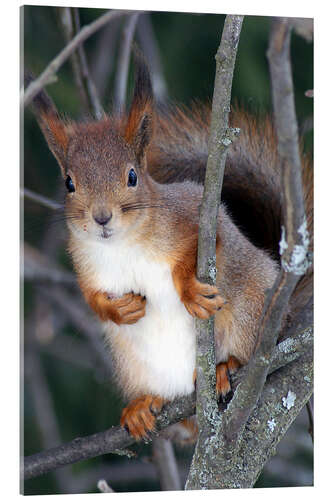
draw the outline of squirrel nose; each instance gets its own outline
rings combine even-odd
[[[94,220],[100,225],[104,226],[105,225],[109,222],[112,217],[112,213],[108,214],[102,214],[94,216]]]

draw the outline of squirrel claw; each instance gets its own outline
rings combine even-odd
[[[106,292],[104,293],[99,293],[95,295],[95,301],[98,306],[94,308],[103,321],[111,320],[117,324],[133,324],[146,315],[145,314],[146,298],[132,292],[125,294],[118,298],[111,294]]]
[[[157,396],[147,395],[135,399],[123,410],[120,422],[121,426],[128,428],[129,434],[137,440],[137,441],[141,439],[147,440],[151,439],[149,434],[154,432],[156,416],[161,409],[164,403],[163,399]]]
[[[217,287],[208,284],[202,283],[195,279],[194,283],[188,291],[187,291],[183,301],[186,308],[191,315],[203,319],[207,319],[221,309],[226,302],[221,296]]]

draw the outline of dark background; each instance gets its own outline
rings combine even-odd
[[[105,373],[87,340],[59,305],[54,303],[41,286],[27,282],[24,286],[25,354],[24,411],[24,454],[29,455],[77,437],[97,432],[118,424],[122,403],[116,388]],[[224,16],[156,12],[150,14],[161,65],[166,84],[168,100],[188,104],[195,98],[204,101],[212,98],[215,73],[215,57],[223,28]],[[55,474],[51,473],[25,483],[25,494],[31,494],[95,492],[97,480],[104,476],[116,491],[140,491],[160,489],[156,471],[150,459],[151,446],[138,445],[139,459],[133,459],[112,455],[78,463]],[[271,111],[269,74],[266,56],[270,18],[251,16],[244,19],[233,82],[233,99],[255,112]],[[312,443],[307,431],[307,418],[305,412],[299,417],[278,449],[278,455],[269,462],[256,486],[291,486],[312,484]],[[38,75],[63,47],[65,42],[57,17],[57,8],[27,6],[22,9],[23,22],[24,64]],[[24,122],[24,186],[53,199],[62,200],[63,187],[56,162],[49,151],[32,114],[26,110]],[[51,211],[27,200],[24,207],[24,240],[47,254],[55,262],[72,269],[66,251],[65,223],[62,216],[54,216]],[[305,91],[313,88],[313,45],[297,35],[293,35],[291,47],[297,115],[301,131],[312,120],[313,101],[304,95]],[[106,28],[114,30],[114,37],[110,36],[109,43],[103,51],[108,50],[106,78],[97,85],[103,92],[102,102],[106,110],[112,111],[114,77],[117,67],[117,58],[124,20],[120,18],[91,37],[84,45],[92,75],[97,80],[97,65]],[[58,82],[48,86],[48,91],[60,111],[74,118],[80,118],[82,113],[70,63],[66,62],[58,73]],[[182,478],[185,478],[192,450],[176,448]],[[81,25],[87,24],[106,11],[99,9],[80,9]],[[308,130],[304,137],[306,149],[312,151],[312,131]]]

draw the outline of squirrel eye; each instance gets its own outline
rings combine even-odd
[[[128,186],[135,187],[137,183],[137,175],[134,169],[132,168],[131,168],[128,175]]]
[[[67,176],[65,183],[67,189],[69,193],[71,193],[75,191],[75,187],[73,182],[70,176]]]

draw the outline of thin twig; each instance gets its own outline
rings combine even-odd
[[[76,87],[78,91],[81,102],[81,106],[84,112],[89,110],[89,104],[88,97],[85,90],[82,80],[80,68],[79,63],[78,51],[74,51],[71,55],[69,59],[71,64],[75,82]],[[73,21],[72,17],[71,8],[67,7],[58,7],[56,8],[66,44],[70,43],[74,36],[74,32]]]
[[[21,197],[23,197],[35,202],[43,206],[52,210],[58,210],[63,209],[63,206],[59,203],[44,196],[36,193],[33,191],[27,188],[21,188],[20,193]]]
[[[95,84],[91,77],[90,72],[88,66],[86,55],[82,44],[77,48],[80,77],[82,84],[88,103],[90,111],[93,112],[96,119],[101,119],[104,114],[104,111],[101,104]],[[74,35],[78,34],[80,30],[80,25],[79,12],[78,8],[70,8],[71,15],[74,33]]]
[[[312,405],[310,400],[309,400],[306,405],[309,421],[309,430],[308,430],[313,442],[314,442],[314,425],[313,410]]]
[[[301,160],[299,152],[299,139],[293,89],[292,71],[290,57],[290,44],[291,28],[288,18],[280,18],[273,20],[268,54],[267,52],[271,77],[274,114],[278,143],[278,150],[282,172],[284,224],[280,246],[281,262],[282,267],[286,272],[301,276],[305,273],[310,264],[307,253],[309,242],[309,235],[307,231],[303,196],[301,166]]]
[[[110,11],[103,15],[93,22],[83,27],[80,31],[72,40],[49,64],[37,79],[30,83],[26,90],[22,89],[21,96],[21,104],[27,106],[44,86],[45,86],[68,58],[77,48],[81,44],[88,38],[110,21],[121,16],[131,14],[131,11],[122,10],[117,11]]]
[[[227,15],[226,17],[220,46],[216,55],[216,71],[212,109],[210,135],[208,149],[209,149],[205,180],[203,197],[200,209],[197,266],[197,276],[199,280],[213,284],[216,280],[216,239],[217,217],[220,201],[227,149],[239,131],[228,128],[233,74],[239,40],[242,26],[243,16],[233,16]],[[197,472],[204,469],[209,474],[207,464],[212,451],[206,443],[209,436],[217,436],[218,428],[221,422],[221,416],[218,411],[215,389],[216,383],[214,340],[214,317],[207,320],[196,320],[197,338],[196,368],[197,398],[197,415],[199,430],[199,435],[188,479],[186,485],[186,489],[197,489],[203,487],[207,480],[207,476]],[[209,445],[214,446],[213,438]]]
[[[43,447],[48,448],[56,445],[61,442],[61,437],[58,423],[52,399],[46,378],[43,369],[38,351],[35,342],[31,342],[29,351],[26,353],[25,362],[27,378],[32,396],[35,414],[35,419],[39,428],[42,440]],[[70,470],[54,470],[55,477],[59,485],[66,490],[70,483]]]
[[[110,487],[105,479],[100,479],[97,483],[97,488],[99,489],[101,493],[115,493],[113,489]]]
[[[295,31],[298,35],[303,37],[307,42],[311,42],[313,40],[313,36],[314,26],[313,19],[309,18],[289,18],[289,20],[293,27]]]
[[[312,349],[313,345],[313,326],[308,326],[303,330],[279,343],[273,350],[267,375],[271,374],[290,363],[298,359]],[[247,368],[244,366],[238,370],[235,374],[231,376],[231,384],[234,391],[242,381],[246,380],[247,374]]]
[[[151,20],[151,14],[148,12],[142,14],[138,22],[137,32],[139,41],[146,58],[149,62],[151,71],[152,81],[155,100],[161,102],[165,101],[168,97],[167,86],[164,76],[161,61],[160,52],[154,32]]]
[[[172,491],[181,490],[181,482],[174,450],[171,441],[161,437],[157,437],[153,439],[152,447],[153,449],[153,459],[158,471],[158,475],[162,491]]]
[[[100,34],[96,46],[92,55],[90,58],[91,66],[91,72],[94,76],[94,80],[99,92],[99,95],[103,98],[108,87],[109,78],[114,68],[116,48],[116,42],[118,39],[118,32],[120,27],[118,22],[110,22]]]
[[[22,269],[24,279],[27,280],[41,283],[43,282],[47,283],[75,285],[76,283],[76,277],[71,273],[65,271],[56,266],[44,255],[38,250],[25,242],[23,249],[20,250],[24,256],[24,270]]]
[[[125,104],[126,96],[127,82],[129,67],[132,41],[134,37],[136,25],[140,12],[136,12],[126,20],[122,35],[122,42],[120,50],[118,67],[117,69],[115,85],[114,102],[115,110],[119,112],[123,111]]]
[[[84,334],[94,348],[105,371],[109,375],[111,371],[111,360],[99,335],[100,329],[98,323],[86,312],[84,302],[57,286],[58,283],[67,283],[73,286],[77,287],[76,280],[72,274],[63,270],[60,266],[54,267],[47,258],[36,249],[25,243],[24,249],[25,265],[25,271],[28,277],[40,281],[52,282],[54,286],[50,287],[41,286],[44,298],[46,297],[63,310],[67,315],[69,320],[78,330]]]
[[[100,326],[96,320],[88,314],[82,301],[68,293],[62,288],[55,286],[51,287],[43,287],[43,291],[46,296],[66,313],[69,321],[87,338],[97,354],[99,362],[103,368],[106,374],[111,375],[111,358],[102,340],[102,336],[100,332]]]

